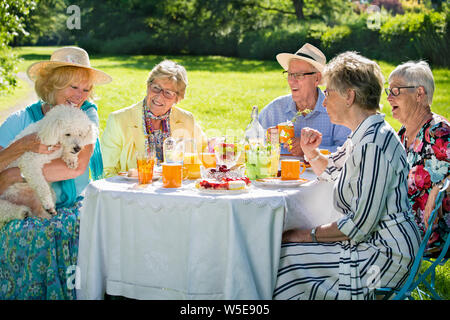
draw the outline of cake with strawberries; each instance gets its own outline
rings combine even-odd
[[[217,190],[242,190],[246,189],[249,184],[250,186],[250,180],[246,177],[239,178],[223,178],[219,181],[220,180],[208,179],[198,180],[196,183],[196,189]]]

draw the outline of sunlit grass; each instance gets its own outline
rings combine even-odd
[[[287,83],[281,75],[281,69],[276,61],[260,61],[217,56],[161,56],[150,55],[146,56],[91,56],[91,66],[101,69],[111,75],[115,81],[107,85],[97,86],[95,90],[96,102],[99,107],[101,133],[105,125],[107,117],[110,112],[129,106],[143,98],[145,94],[145,84],[148,74],[152,67],[165,58],[171,59],[185,66],[188,72],[189,83],[185,98],[178,106],[192,112],[202,127],[207,133],[224,134],[229,130],[237,130],[242,132],[250,121],[250,113],[253,105],[257,105],[260,110],[276,97],[289,93]],[[448,106],[450,102],[450,98],[448,90],[450,74],[449,69],[435,68],[433,71],[436,83],[436,87],[432,110],[448,118],[450,114]],[[25,71],[31,63],[48,58],[57,47],[23,47],[15,49],[23,59],[19,66],[19,71]],[[386,114],[386,119],[397,131],[400,127],[400,123],[392,118],[390,106],[383,92],[381,103],[383,107],[382,112]],[[14,100],[20,97],[21,93],[16,93],[0,101],[0,110],[7,108],[12,105]],[[395,65],[382,61],[378,61],[387,80]]]

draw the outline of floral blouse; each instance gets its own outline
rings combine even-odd
[[[407,149],[406,142],[405,127],[401,128],[398,133],[407,153],[407,158],[410,165],[410,169],[408,179],[408,193],[417,224],[423,236],[426,230],[424,222],[424,210],[431,188],[449,175],[450,159],[450,124],[445,118],[434,113],[432,118],[424,124],[415,139]],[[428,243],[429,249],[440,249],[443,245],[450,229],[450,195],[447,193],[444,198],[442,206],[442,214],[433,226],[433,232]]]

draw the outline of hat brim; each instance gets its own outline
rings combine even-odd
[[[311,59],[297,55],[290,53],[281,53],[276,56],[277,60],[282,67],[283,69],[287,71],[289,67],[289,63],[291,59],[297,59],[305,61],[309,63],[315,67],[318,71],[322,73],[325,66],[322,64],[312,59]]]
[[[106,84],[112,81],[112,77],[104,72],[97,69],[91,67],[87,67],[79,64],[66,62],[50,61],[43,61],[34,63],[28,67],[27,72],[28,77],[35,82],[38,73],[41,68],[48,68],[52,69],[64,66],[72,66],[87,69],[94,70],[94,78],[93,83],[97,85]]]

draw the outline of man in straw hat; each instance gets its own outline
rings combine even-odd
[[[76,299],[75,290],[66,287],[68,266],[76,265],[77,260],[79,223],[78,214],[82,198],[81,193],[90,181],[89,173],[95,180],[103,176],[103,167],[99,140],[94,144],[87,145],[81,149],[78,158],[78,167],[71,170],[61,158],[55,159],[44,166],[43,171],[46,180],[52,183],[52,188],[55,192],[57,215],[48,220],[31,217],[11,221],[0,230],[0,281],[0,299]],[[19,167],[4,169],[25,152],[50,153],[55,151],[54,147],[42,144],[35,134],[28,135],[12,143],[14,137],[27,127],[43,118],[50,109],[59,104],[66,104],[83,110],[91,121],[98,125],[99,119],[96,105],[88,101],[95,84],[107,84],[112,78],[105,73],[90,66],[88,52],[77,47],[63,47],[52,53],[50,60],[33,63],[26,72],[35,83],[35,90],[41,100],[10,115],[0,127],[0,194],[14,183],[23,181]],[[40,205],[39,200],[36,204],[31,193],[20,196],[22,203],[33,209]],[[36,266],[43,266],[45,270],[41,272]],[[18,285],[20,279],[25,281]]]
[[[295,54],[287,53],[281,53],[276,56],[277,60],[284,70],[283,74],[286,78],[289,86],[291,90],[291,94],[279,97],[274,100],[265,107],[261,112],[259,116],[259,121],[264,128],[275,126],[288,120],[292,121],[294,118],[295,136],[290,142],[282,147],[281,154],[286,154],[290,153],[296,156],[303,156],[303,152],[300,146],[300,137],[301,129],[305,127],[309,127],[317,130],[322,133],[322,141],[321,148],[334,152],[336,148],[344,143],[350,133],[349,129],[343,126],[335,125],[331,123],[323,103],[325,97],[323,91],[318,87],[322,82],[322,71],[326,63],[326,57],[319,49],[306,42]]]

